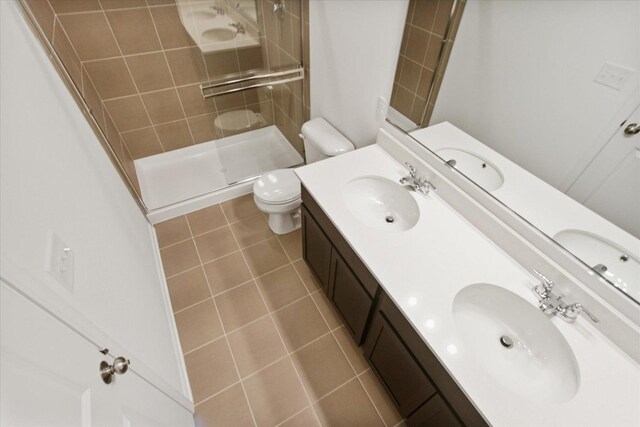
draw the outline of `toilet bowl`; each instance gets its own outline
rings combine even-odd
[[[301,226],[299,207],[301,203],[301,184],[293,169],[278,169],[264,174],[254,183],[253,190],[255,203],[260,210],[269,215],[269,225],[272,231],[277,234],[286,234],[294,231]],[[302,127],[302,136],[304,140],[306,163],[311,163],[354,150],[353,144],[337,130],[322,118],[316,118],[305,123]]]

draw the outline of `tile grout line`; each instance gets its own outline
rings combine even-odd
[[[249,410],[255,427],[257,427],[257,422],[249,401],[249,399],[246,390],[242,381],[237,362],[236,361],[228,339],[222,318],[215,299],[213,299],[214,305],[215,306],[217,315],[223,331],[223,337],[227,345],[227,347],[236,371],[237,377],[238,378],[243,391],[243,393],[248,404]],[[194,239],[194,244],[199,261],[202,267],[202,261],[197,247]],[[210,284],[208,279],[205,273],[205,280],[209,289],[210,293],[212,293]],[[190,232],[193,237],[193,235],[189,221],[187,220],[187,224]],[[223,214],[226,220],[227,220],[226,216],[223,210]]]

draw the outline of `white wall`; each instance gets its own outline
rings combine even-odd
[[[152,244],[152,230],[116,172],[85,119],[36,39],[31,33],[14,3],[1,1],[0,119],[1,123],[0,166],[1,275],[27,278],[16,286],[39,286],[58,295],[50,300],[63,300],[131,351],[132,368],[135,360],[142,360],[166,381],[178,390],[182,390],[179,367],[170,332],[170,321],[163,298],[163,282],[159,274]],[[70,293],[45,272],[49,234],[56,232],[75,253],[75,293]]]
[[[359,147],[374,143],[377,131],[383,122],[375,116],[379,96],[390,99],[394,77],[409,0],[310,0],[311,118],[322,116],[339,130]]]
[[[564,192],[577,174],[606,142],[603,132],[629,97],[638,82],[637,76],[620,91],[598,84],[593,81],[603,65],[607,61],[640,70],[640,1],[524,1],[470,0],[466,6],[431,122],[435,124],[444,121],[450,122]]]

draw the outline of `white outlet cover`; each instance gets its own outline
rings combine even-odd
[[[71,292],[74,290],[74,254],[70,247],[67,246],[57,234],[51,233],[50,237],[47,268],[47,272],[53,276],[58,282]]]
[[[388,102],[386,98],[381,96],[378,100],[377,111],[377,117],[379,120],[383,120],[387,117],[388,109]]]
[[[616,64],[610,62],[606,62],[595,78],[595,82],[612,88],[617,90],[621,90],[627,82],[636,71],[635,69]]]

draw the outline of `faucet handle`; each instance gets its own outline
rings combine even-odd
[[[410,174],[411,177],[415,177],[417,172],[415,168],[408,162],[403,163],[406,165],[409,170]]]
[[[534,290],[540,297],[545,298],[550,294],[552,289],[555,283],[537,270],[533,268],[532,272],[541,279],[541,284],[534,286]]]
[[[581,312],[587,315],[591,321],[597,324],[600,321],[596,317],[587,310],[579,303],[575,303],[565,306],[563,316],[574,321]]]

